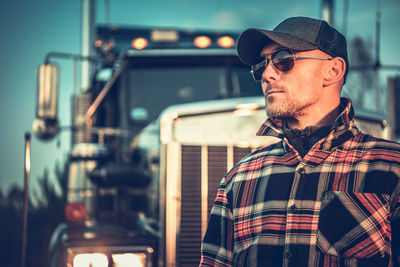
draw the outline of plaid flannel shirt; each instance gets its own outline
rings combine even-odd
[[[399,228],[400,192],[400,144],[370,136],[358,130],[353,121],[354,114],[350,99],[341,98],[345,108],[335,122],[329,135],[316,143],[303,159],[288,142],[283,133],[281,121],[268,119],[257,134],[277,139],[274,143],[259,149],[244,158],[222,179],[209,220],[207,231],[203,240],[200,266],[387,266],[392,254],[397,254],[397,241]]]

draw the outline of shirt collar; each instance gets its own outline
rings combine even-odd
[[[340,107],[341,113],[332,125],[331,131],[332,130],[331,134],[336,133],[333,137],[340,135],[344,131],[355,128],[358,131],[354,124],[354,110],[351,101],[351,99],[347,98],[341,98]],[[282,120],[273,118],[268,118],[259,129],[256,136],[272,136],[282,138],[284,137],[283,124]]]

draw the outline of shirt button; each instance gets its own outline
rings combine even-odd
[[[288,251],[285,251],[284,253],[284,257],[287,258],[292,258],[293,256],[292,252]]]
[[[297,211],[297,209],[296,205],[293,205],[289,207],[289,212],[293,213]]]
[[[298,173],[302,175],[306,174],[306,172],[304,168],[302,167],[298,169]]]

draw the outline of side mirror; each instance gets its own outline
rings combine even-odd
[[[57,114],[58,106],[58,66],[50,64],[43,64],[38,67],[37,101],[36,102],[36,117],[33,123],[33,130],[35,134],[39,139],[44,140],[48,140],[53,138],[57,135],[60,130]]]

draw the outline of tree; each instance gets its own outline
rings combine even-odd
[[[17,186],[13,186],[9,192],[7,196],[2,203],[0,207],[0,214],[4,215],[0,222],[0,261],[2,266],[18,266],[20,265],[22,237],[22,216],[23,198],[24,194],[22,189],[18,188]]]
[[[56,183],[61,189],[59,193],[56,192],[55,185],[49,181],[49,171],[45,170],[43,176],[38,179],[40,187],[40,197],[34,206],[30,199],[29,206],[27,248],[27,256],[26,267],[47,266],[47,254],[50,238],[53,231],[63,220],[64,216],[64,208],[66,196],[66,189],[68,173],[66,163],[62,169],[57,163],[56,168]],[[13,186],[3,201],[0,201],[0,213],[6,216],[0,220],[0,258],[1,266],[20,266],[22,234],[24,190],[16,186]]]

